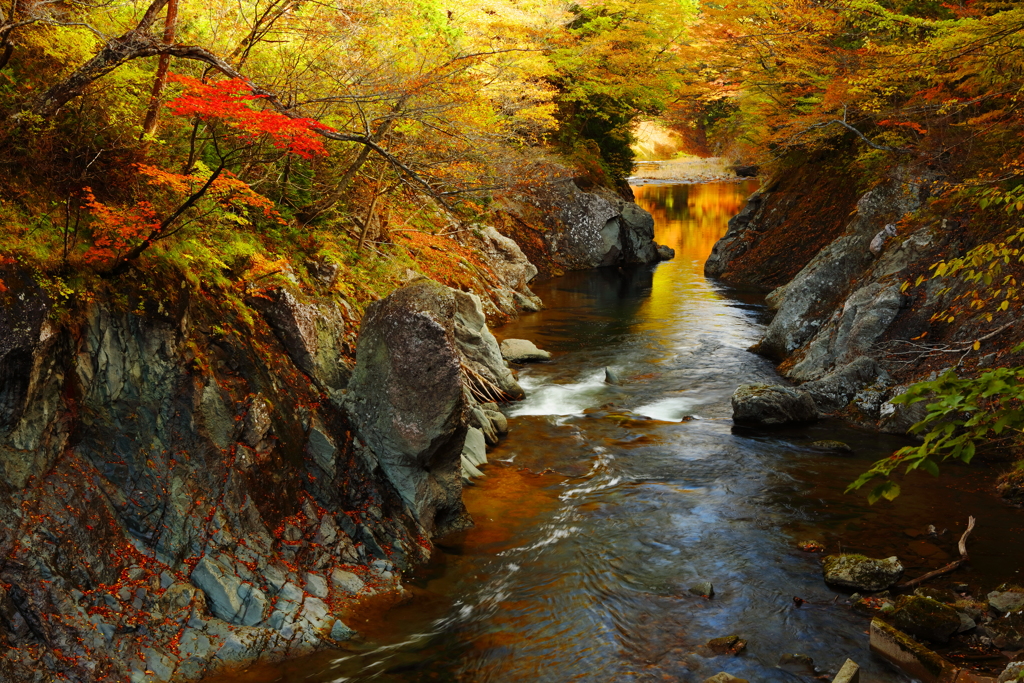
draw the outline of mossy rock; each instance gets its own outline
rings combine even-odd
[[[945,643],[961,627],[961,620],[956,610],[951,607],[931,598],[918,595],[903,596],[897,601],[896,610],[893,614],[893,622],[897,627],[916,638],[938,643]]]
[[[881,591],[895,584],[903,572],[903,567],[896,557],[876,559],[857,554],[826,555],[822,560],[824,578],[827,584],[869,591]]]

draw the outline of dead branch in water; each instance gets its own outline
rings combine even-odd
[[[514,399],[513,397],[496,385],[493,381],[477,372],[468,364],[462,361],[461,366],[464,384],[476,400],[481,403],[506,403]]]
[[[909,589],[917,586],[924,582],[936,577],[953,571],[969,560],[969,557],[967,552],[966,541],[974,528],[976,519],[972,516],[969,516],[967,529],[961,537],[958,544],[958,549],[961,557],[943,567],[927,573],[915,579],[896,585],[895,589]]]

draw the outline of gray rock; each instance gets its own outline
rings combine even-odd
[[[244,583],[235,573],[233,569],[207,554],[197,564],[191,575],[192,582],[206,594],[208,604],[214,615],[229,623],[250,626],[254,625],[262,621],[269,606],[269,601],[261,590],[249,583]]]
[[[470,428],[467,432],[462,454],[465,459],[475,467],[479,467],[487,463],[486,448],[483,432],[480,429]]]
[[[475,429],[481,432],[487,445],[492,446],[497,444],[499,440],[498,435],[490,418],[477,405],[469,409],[468,420],[471,429]]]
[[[891,237],[895,236],[897,231],[895,224],[887,224],[885,228],[877,233],[872,239],[869,245],[869,252],[876,257],[880,256],[886,243]]]
[[[467,430],[462,418],[467,407],[462,382],[462,359],[455,337],[456,298],[453,290],[428,280],[418,280],[399,289],[386,298],[370,305],[363,321],[357,346],[357,362],[344,403],[359,436],[374,453],[382,470],[428,533],[439,535],[468,527],[471,523],[461,497],[461,455]]]
[[[848,587],[868,591],[881,591],[895,584],[903,573],[903,567],[896,557],[881,559],[875,559],[856,554],[827,555],[822,559],[824,579],[830,585]]]
[[[177,658],[161,649],[153,647],[142,648],[141,653],[145,659],[146,670],[153,673],[146,674],[145,681],[170,681],[174,673],[178,661]]]
[[[818,420],[818,412],[810,395],[798,389],[779,385],[754,384],[738,386],[732,397],[733,419],[736,424],[755,426],[778,426],[809,423]]]
[[[1024,588],[1020,588],[1011,586],[1005,589],[998,589],[987,594],[987,600],[990,607],[997,612],[1001,614],[1005,614],[1011,612],[1016,612],[1024,609]]]
[[[508,422],[506,416],[498,410],[484,410],[485,416],[490,420],[495,432],[499,435],[504,435],[508,433]]]
[[[306,573],[303,575],[305,591],[318,598],[327,598],[329,591],[327,581],[324,577],[313,573]]]
[[[663,261],[672,260],[675,256],[675,250],[670,247],[666,245],[656,245],[657,256],[659,260]]]
[[[1024,649],[1024,612],[1014,612],[990,621],[978,629],[980,633],[984,629],[984,634],[991,638],[992,644],[1000,650],[1017,650]]]
[[[885,433],[907,434],[911,427],[925,418],[927,414],[927,407],[928,401],[920,401],[909,405],[905,404],[897,404],[887,401],[881,405],[879,413],[879,430]],[[896,396],[904,392],[894,390]]]
[[[997,683],[1009,683],[1024,678],[1024,661],[1015,661],[1008,664],[1000,674],[997,680]]]
[[[962,612],[958,612],[958,616],[960,621],[960,624],[955,633],[962,633],[976,628],[977,624],[970,616]]]
[[[627,264],[643,264],[652,263],[660,259],[654,239],[654,220],[650,213],[633,203],[626,203],[621,209],[620,223],[621,227],[621,240],[623,248],[623,262]]]
[[[462,461],[462,477],[465,482],[475,478],[483,477],[485,475],[463,454]]]
[[[836,371],[871,353],[873,347],[882,337],[904,305],[904,298],[898,282],[870,282],[849,295],[838,307],[836,311],[813,336],[801,351],[801,358],[786,375],[798,381],[816,380]],[[879,371],[875,369],[873,374],[863,379],[864,384],[846,390],[850,397],[865,384],[872,382]]]
[[[337,619],[332,626],[330,633],[330,638],[337,642],[344,642],[352,639],[356,632],[348,627],[339,619]]]
[[[453,329],[457,348],[462,357],[462,362],[471,367],[476,374],[484,378],[511,400],[519,400],[525,397],[525,393],[516,381],[504,360],[497,342],[487,325],[480,298],[475,295],[455,290],[449,290],[455,302],[455,311]]]
[[[326,428],[317,419],[310,430],[305,450],[326,473],[333,474],[335,469],[335,456],[337,448],[333,441],[327,433]]]
[[[258,393],[250,400],[244,423],[242,438],[249,446],[254,448],[259,447],[269,433],[272,425],[271,420],[271,409],[265,398]]]
[[[519,339],[506,339],[501,342],[500,348],[502,355],[507,361],[521,363],[548,360],[551,358],[550,352],[539,349],[531,341]]]
[[[897,218],[918,208],[924,196],[924,188],[918,184],[893,181],[882,185],[867,193],[858,201],[857,213],[843,234],[822,250],[786,285],[785,292],[778,304],[777,313],[769,325],[759,346],[760,352],[772,359],[782,360],[813,337],[822,326],[822,313],[828,315],[849,294],[851,286],[875,259],[868,250],[869,243],[877,233],[879,224],[888,219]]]
[[[810,381],[800,385],[800,389],[808,393],[814,401],[819,411],[826,413],[836,412],[845,408],[856,395],[866,386],[874,382],[885,373],[873,358],[862,356],[816,380]]]
[[[617,373],[610,368],[605,366],[605,383],[615,385],[621,384],[621,381]]]
[[[720,277],[727,271],[731,262],[747,251],[748,241],[744,237],[753,220],[760,210],[765,196],[764,192],[755,192],[747,201],[740,213],[729,220],[726,234],[713,247],[712,251],[704,265],[704,274],[708,277]]]
[[[352,573],[339,569],[334,569],[331,574],[331,581],[335,588],[348,594],[352,595],[356,595],[364,589],[365,584],[359,577]]]

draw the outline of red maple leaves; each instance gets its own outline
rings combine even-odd
[[[213,83],[206,83],[194,78],[178,74],[170,74],[168,79],[185,87],[183,93],[166,104],[175,115],[186,117],[196,116],[205,120],[222,122],[232,129],[242,138],[251,140],[266,134],[274,146],[307,159],[327,154],[322,138],[316,131],[334,131],[329,127],[311,118],[291,117],[275,110],[254,108],[251,103],[266,98],[253,93],[252,87],[243,79],[231,79]]]

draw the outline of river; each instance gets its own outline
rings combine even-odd
[[[848,551],[880,556],[899,555],[911,577],[947,563],[970,513],[979,519],[970,544],[972,563],[947,581],[966,581],[979,592],[1020,576],[1013,570],[1024,567],[1024,544],[1006,542],[1023,537],[1024,516],[995,498],[990,470],[949,467],[939,479],[915,474],[894,503],[868,505],[863,494],[843,495],[845,485],[872,462],[908,441],[828,421],[802,429],[766,433],[733,430],[728,399],[739,383],[778,380],[770,363],[747,350],[761,335],[766,316],[759,294],[736,291],[703,278],[702,263],[753,185],[749,183],[712,183],[701,185],[650,185],[636,188],[638,202],[656,218],[656,240],[676,249],[676,259],[646,268],[573,273],[535,286],[548,308],[495,331],[498,337],[528,338],[554,353],[553,361],[524,367],[519,376],[529,398],[509,407],[511,435],[490,453],[485,477],[464,492],[476,528],[443,541],[432,562],[409,578],[404,602],[370,604],[349,624],[366,636],[343,652],[328,652],[226,678],[247,683],[352,681],[595,682],[702,680],[722,670],[752,681],[812,680],[812,671],[778,667],[783,653],[810,655],[822,674],[833,674],[849,656],[862,666],[862,681],[904,680],[867,651],[868,618],[851,610],[844,595],[822,582],[818,556],[798,550],[800,540],[817,540],[831,552]],[[740,656],[714,656],[701,646],[709,639],[736,633],[749,644]],[[823,454],[807,447],[815,439],[841,439],[856,449],[852,457]],[[709,600],[688,591],[699,581],[711,581],[716,595]],[[603,382],[606,366],[622,379],[618,387]],[[929,524],[946,533],[928,537]]]

